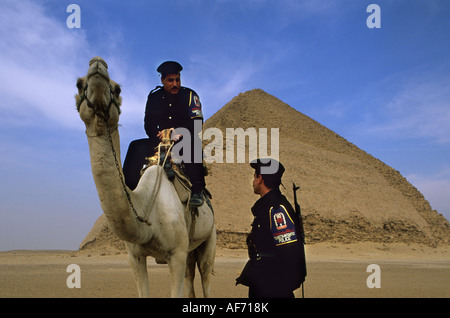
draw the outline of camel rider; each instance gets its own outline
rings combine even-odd
[[[251,231],[247,238],[248,252],[250,259],[245,266],[241,274],[236,280],[236,284],[242,284],[249,287],[249,298],[294,298],[293,291],[301,286],[306,274],[303,248],[301,244],[299,222],[294,210],[289,202],[279,189],[281,178],[285,170],[282,164],[275,160],[267,158],[254,160],[250,164],[254,170],[253,189],[260,197],[251,209],[254,218]],[[274,168],[271,172],[270,167]]]
[[[162,87],[158,86],[150,92],[146,105],[144,123],[146,133],[151,141],[151,146],[155,147],[159,144],[162,130],[167,129],[186,128],[190,133],[191,147],[190,152],[191,156],[190,160],[183,161],[185,171],[189,178],[192,184],[192,189],[191,199],[189,203],[190,207],[197,207],[202,205],[204,201],[202,191],[205,186],[205,182],[202,159],[203,154],[196,154],[194,159],[194,145],[195,139],[199,139],[198,133],[194,133],[194,126],[201,129],[203,123],[203,119],[200,100],[196,92],[189,88],[181,86],[180,74],[182,67],[179,63],[172,61],[168,61],[161,64],[157,69],[161,76]],[[201,140],[196,140],[197,143],[201,144]],[[174,141],[178,138],[173,136]]]

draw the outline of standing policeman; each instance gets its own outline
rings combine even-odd
[[[294,298],[293,291],[301,286],[305,279],[306,273],[304,251],[300,236],[299,220],[293,208],[284,195],[279,190],[282,176],[285,170],[282,164],[274,159],[256,159],[249,164],[255,169],[253,183],[254,193],[260,195],[260,199],[255,203],[251,210],[254,217],[251,231],[247,238],[248,252],[250,259],[245,266],[240,276],[236,280],[236,284],[242,284],[249,287],[249,298]],[[279,167],[275,173],[265,174],[262,168],[271,166]]]
[[[182,67],[179,63],[172,61],[163,62],[156,70],[161,74],[161,82],[163,86],[159,86],[149,93],[146,106],[144,122],[145,131],[150,139],[152,149],[159,144],[162,130],[167,129],[185,128],[190,132],[191,148],[183,150],[190,150],[190,159],[184,162],[185,170],[192,184],[192,193],[189,205],[193,207],[201,206],[204,202],[202,194],[202,190],[205,186],[204,174],[202,160],[202,153],[197,155],[194,161],[194,142],[201,146],[201,141],[198,132],[194,131],[194,127],[201,127],[203,123],[203,119],[200,100],[196,92],[189,88],[181,86],[180,74]],[[175,141],[180,136],[174,136]]]

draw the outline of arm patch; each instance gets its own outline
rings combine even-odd
[[[201,104],[198,96],[195,92],[191,91],[190,93],[189,100],[189,115],[190,119],[194,119],[199,118],[203,119],[202,111],[201,108]]]
[[[271,208],[269,213],[270,217],[270,227],[273,237],[275,245],[276,246],[292,243],[297,241],[297,234],[295,229],[295,225],[289,214],[284,206],[281,205],[277,208]]]

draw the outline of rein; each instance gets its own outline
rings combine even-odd
[[[120,168],[119,162],[117,158],[117,154],[114,147],[112,139],[110,127],[107,124],[105,119],[106,128],[107,130],[108,138],[114,158],[115,162],[115,165],[119,175],[120,181],[121,179],[122,186],[130,206],[135,216],[135,217],[139,222],[147,224],[149,226],[153,225],[152,224],[149,220],[144,219],[140,216],[138,214],[134,206],[129,193],[127,187],[125,183],[124,177]]]
[[[79,101],[76,105],[78,112],[83,101],[86,100],[87,106],[92,109],[95,115],[104,120],[108,137],[109,142],[113,153],[116,168],[119,174],[120,179],[128,202],[137,220],[150,226],[153,224],[148,220],[146,220],[139,216],[134,206],[123,176],[114,146],[111,134],[111,127],[109,127],[107,122],[110,116],[109,112],[113,104],[117,109],[120,115],[120,104],[114,96],[113,91],[111,84],[109,85],[110,91],[110,101],[107,107],[101,112],[98,111],[98,107],[95,107],[90,101],[87,96],[87,92],[88,84],[86,83],[85,87]],[[117,129],[117,125],[115,128]]]

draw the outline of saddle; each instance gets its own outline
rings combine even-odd
[[[145,157],[146,162],[141,169],[140,174],[142,176],[146,169],[152,166],[157,165],[162,166],[168,178],[172,182],[180,200],[185,207],[185,218],[190,209],[191,216],[195,215],[198,216],[198,208],[189,208],[189,202],[191,195],[191,187],[192,185],[188,177],[184,171],[184,165],[175,163],[172,159],[171,152],[174,142],[171,138],[172,130],[168,129],[162,130],[162,139],[158,146],[155,149],[156,151],[154,155],[150,157]],[[214,215],[213,207],[210,200],[212,199],[211,193],[204,187],[203,192],[205,200]],[[167,264],[167,261],[163,258],[159,258],[155,258],[157,264]],[[205,176],[209,173],[204,162],[203,164]]]
[[[156,151],[154,155],[150,157],[146,157],[146,163],[141,170],[141,176],[147,168],[156,165],[162,166],[168,178],[173,184],[180,200],[184,205],[188,205],[191,195],[191,187],[192,185],[184,170],[184,165],[174,162],[171,155],[171,152],[174,142],[171,138],[172,130],[168,129],[162,130],[162,136],[161,141],[155,149]],[[206,188],[202,190],[206,202],[212,211],[212,205],[210,201],[212,197],[211,193]],[[208,173],[207,166],[203,162],[205,177]]]

